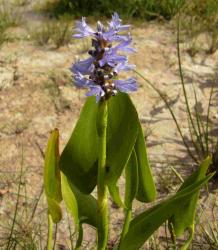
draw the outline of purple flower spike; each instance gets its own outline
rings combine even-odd
[[[101,22],[97,21],[97,32],[87,25],[84,16],[81,21],[76,23],[76,31],[75,38],[83,38],[88,36],[92,36],[92,47],[88,52],[90,57],[85,60],[78,61],[72,66],[71,70],[73,74],[75,85],[80,88],[87,88],[90,90],[85,94],[88,96],[96,96],[96,101],[98,102],[102,99],[107,99],[117,94],[118,91],[127,93],[138,90],[135,78],[130,78],[126,80],[118,80],[118,73],[122,71],[128,71],[134,69],[135,65],[129,64],[127,56],[124,53],[136,52],[130,45],[132,41],[130,34],[119,34],[120,31],[125,31],[129,29],[130,25],[123,25],[117,13],[114,13],[108,27],[105,27]],[[113,42],[117,42],[115,46],[113,46]]]

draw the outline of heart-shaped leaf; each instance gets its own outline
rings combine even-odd
[[[134,149],[125,169],[125,205],[127,209],[132,209],[132,203],[136,195],[138,187],[138,166],[136,154]]]
[[[94,97],[89,97],[86,102],[81,112],[80,117],[72,134],[68,142],[61,155],[60,164],[61,169],[71,183],[76,187],[82,192],[87,194],[91,192],[94,188],[96,184],[97,174],[97,169],[96,165],[98,158],[98,137],[96,125],[96,120],[98,108]]]
[[[95,199],[90,195],[82,194],[79,190],[72,186],[72,183],[68,182],[67,177],[62,173],[61,173],[62,195],[67,209],[73,218],[74,222],[75,230],[77,234],[77,240],[75,249],[80,249],[81,243],[82,245],[83,235],[83,230],[82,223],[87,223],[95,227],[97,226],[97,203]]]
[[[138,132],[138,136],[135,145],[135,150],[137,158],[138,166],[138,177],[139,181],[138,185],[138,189],[136,197],[139,201],[144,202],[150,202],[156,199],[156,189],[152,175],[147,155],[147,153],[143,132],[140,123],[138,122],[139,131]]]
[[[77,228],[80,224],[85,223],[92,225],[93,227],[97,227],[97,202],[95,198],[92,195],[86,194],[81,193],[76,187],[72,185],[72,183],[68,181],[67,177],[62,173],[61,175],[62,185],[62,193],[64,201],[69,211],[73,217],[74,221],[77,226]]]
[[[128,95],[123,93],[120,93],[114,97],[109,99],[108,104],[108,116],[107,139],[107,180],[110,185],[115,185],[129,159],[131,154],[137,137],[138,131],[138,116],[134,106],[131,101]]]
[[[70,187],[66,176],[62,173],[61,174],[61,180],[62,194],[64,202],[67,208],[67,209],[73,218],[74,220],[75,230],[78,231],[80,222],[79,217],[78,206],[76,198],[73,192]]]

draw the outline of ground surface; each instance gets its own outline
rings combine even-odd
[[[69,67],[78,58],[85,58],[86,42],[72,40],[72,44],[56,49],[50,45],[42,47],[36,45],[28,34],[29,28],[34,27],[34,22],[41,22],[35,17],[28,24],[28,30],[25,21],[18,28],[14,28],[10,31],[19,37],[12,42],[6,43],[0,48],[0,220],[5,222],[5,214],[12,217],[17,191],[17,180],[21,166],[22,156],[25,173],[25,185],[28,199],[21,206],[33,206],[35,198],[39,196],[43,180],[43,159],[40,150],[44,151],[50,131],[55,128],[59,128],[60,132],[61,151],[68,139],[77,120],[82,106],[85,100],[85,92],[74,87],[71,81]],[[130,57],[130,61],[136,65],[138,71],[151,81],[172,100],[172,106],[186,134],[188,130],[186,114],[184,110],[184,103],[178,70],[176,47],[176,33],[171,24],[153,22],[141,25],[132,29],[133,43],[138,52]],[[161,192],[164,193],[163,187],[168,181],[158,179],[158,173],[168,173],[169,165],[175,165],[179,171],[183,175],[192,164],[182,143],[170,114],[166,107],[157,94],[141,79],[137,77],[140,90],[130,96],[136,106],[145,131],[148,136],[147,141],[149,157]],[[194,103],[193,87],[192,83],[194,84],[199,102],[199,106],[205,111],[208,101],[211,83],[215,78],[218,72],[218,51],[212,55],[198,54],[192,59],[186,51],[187,44],[182,44],[182,62],[184,70],[187,90],[192,104]],[[122,216],[118,214],[118,218],[113,215],[113,225],[112,238],[116,238],[117,226],[121,222]],[[65,226],[60,226],[59,241],[65,244]],[[212,116],[215,122],[218,122],[218,113],[217,106],[213,105]],[[89,235],[85,235],[85,241],[89,242],[92,238],[92,230]],[[142,205],[137,205],[137,209],[142,209]],[[92,249],[88,245],[83,249]],[[40,212],[46,214],[42,207]],[[41,202],[45,204],[44,197]],[[5,232],[4,227],[0,232]],[[28,11],[26,15],[32,15]],[[118,213],[115,209],[113,214]]]

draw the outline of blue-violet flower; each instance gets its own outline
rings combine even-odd
[[[128,63],[128,59],[127,56],[118,52],[124,52],[128,53],[135,52],[135,50],[129,46],[132,41],[130,34],[119,34],[119,32],[127,31],[131,25],[122,25],[122,21],[115,12],[107,28],[101,22],[97,21],[97,32],[87,25],[85,17],[83,17],[81,21],[76,21],[76,34],[72,37],[77,38],[92,37],[92,49],[88,51],[90,57],[87,59],[78,61],[72,66],[71,70],[73,74],[75,85],[80,88],[89,88],[89,92],[85,95],[90,96],[95,95],[97,103],[101,99],[107,99],[112,96],[116,95],[117,91],[126,92],[126,93],[137,90],[136,78],[131,77],[125,80],[117,80],[119,71],[127,71],[132,70],[135,66]],[[113,46],[113,42],[115,42],[115,46]]]

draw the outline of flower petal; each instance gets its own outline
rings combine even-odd
[[[105,94],[104,90],[100,87],[102,86],[96,85],[90,85],[89,88],[90,86],[90,91],[86,93],[86,96],[96,96],[96,102],[100,102],[99,101]]]
[[[99,59],[99,64],[101,67],[105,65],[106,64],[111,65],[109,66],[114,67],[119,63],[125,63],[127,61],[127,57],[123,55],[119,55],[115,53],[117,52],[115,48],[111,48],[107,51],[105,51],[105,52],[102,59],[100,61]]]
[[[76,27],[75,31],[79,33],[73,35],[74,38],[83,38],[89,36],[91,36],[95,34],[95,32],[91,27],[87,25],[86,20],[85,16],[84,18],[83,16],[81,21],[77,21],[76,23]]]
[[[119,63],[114,67],[113,71],[118,74],[120,71],[126,71],[133,70],[135,67],[135,65],[128,64],[128,63],[126,60],[125,62]]]
[[[116,87],[119,91],[127,93],[129,92],[136,91],[138,88],[136,83],[136,79],[134,78],[130,78],[126,80],[115,80],[113,81]]]
[[[92,73],[94,69],[94,65],[92,64],[94,60],[94,58],[92,57],[89,58],[85,60],[82,60],[77,62],[72,66],[71,71],[74,72],[72,73],[79,72],[83,74],[88,74]]]
[[[122,21],[119,17],[118,13],[115,12],[112,16],[112,19],[110,23],[109,24],[109,28],[118,31],[116,32],[127,30],[129,29],[130,25],[124,25],[120,24],[122,23]]]
[[[76,72],[73,77],[74,78],[74,82],[75,86],[81,88],[88,87],[88,86],[93,84],[93,81],[91,81],[83,76],[80,72]]]
[[[114,46],[114,50],[118,51],[119,50],[131,53],[132,52],[136,52],[136,51],[135,49],[128,46],[132,41],[132,39],[129,35],[126,40],[123,41],[115,47]]]

